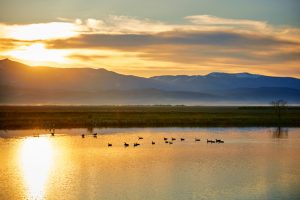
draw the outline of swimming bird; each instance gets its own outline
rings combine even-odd
[[[165,142],[166,144],[169,143],[167,140]]]
[[[138,137],[139,140],[143,139],[143,137]]]
[[[128,145],[125,141],[124,143],[124,147],[128,147],[129,145],[129,143]]]
[[[81,137],[84,138],[85,138],[85,134],[82,134]]]
[[[215,139],[217,140],[214,142],[219,143],[223,143],[225,142],[219,139]]]
[[[173,144],[174,143],[170,141],[169,144]]]
[[[94,133],[93,136],[94,137],[96,138],[97,137],[97,133]]]
[[[185,139],[186,138],[181,138],[181,141],[184,141]]]
[[[108,143],[108,147],[112,147],[112,144],[110,143]]]
[[[169,139],[164,137],[165,142],[167,139]]]
[[[152,141],[152,145],[156,144],[154,143],[156,142]]]
[[[199,138],[195,138],[195,141],[200,141],[200,139]]]
[[[173,141],[177,139],[172,137],[171,140]]]
[[[208,140],[207,138],[207,143],[214,143],[216,142],[212,140]]]
[[[53,132],[52,131],[51,136],[55,136],[55,133]]]
[[[134,147],[139,146],[141,144],[137,143],[134,143]]]

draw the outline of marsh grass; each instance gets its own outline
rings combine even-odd
[[[267,126],[278,126],[278,120],[275,112],[272,107],[236,107],[232,106],[224,107],[182,106],[0,106],[0,129],[18,129],[41,128],[77,128],[100,127],[224,127]],[[287,107],[282,115],[281,126],[300,127],[300,107]]]

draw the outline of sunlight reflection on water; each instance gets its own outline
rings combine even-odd
[[[198,199],[297,199],[300,195],[298,189],[300,185],[300,128],[290,128],[285,137],[274,137],[273,129],[264,128],[254,129],[224,128],[161,128],[137,128],[135,129],[93,129],[99,135],[95,138],[85,129],[56,130],[56,134],[53,138],[48,132],[42,136],[43,130],[7,131],[4,138],[0,138],[0,163],[4,163],[0,167],[0,199],[123,199],[161,199],[165,200]],[[215,139],[217,138],[223,139],[225,144],[207,144],[205,139]],[[163,137],[177,137],[172,146],[164,143]],[[131,146],[134,142],[138,142],[142,145],[138,147]],[[123,142],[129,143],[131,147],[125,148]],[[34,137],[25,135],[35,135],[40,133],[40,137]],[[202,138],[200,142],[195,141],[196,137]],[[186,141],[179,141],[181,137],[185,137]],[[81,138],[82,133],[87,134],[85,138]],[[107,143],[112,143],[113,147],[108,147]],[[138,136],[145,138],[138,141]],[[156,144],[152,145],[153,140]]]
[[[47,182],[50,168],[53,163],[53,148],[51,142],[49,138],[43,137],[40,138],[36,137],[27,138],[22,141],[20,145],[20,151],[19,155],[20,159],[20,166],[23,176],[25,184],[25,188],[27,189],[28,193],[28,199],[43,199],[44,197],[45,189]]]

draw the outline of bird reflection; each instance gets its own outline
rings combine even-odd
[[[273,135],[272,133],[273,138],[288,138],[288,128],[284,128],[279,126],[280,127],[277,127],[272,131]]]

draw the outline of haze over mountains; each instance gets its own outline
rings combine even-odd
[[[189,104],[210,105],[233,104],[269,104],[270,101],[278,99],[284,99],[291,104],[300,104],[300,79],[287,77],[274,77],[245,73],[230,74],[214,72],[203,76],[188,76],[184,75],[176,76],[159,76],[148,78],[124,75],[102,69],[80,68],[29,67],[23,64],[6,59],[0,61],[0,103],[3,104],[109,104]]]

